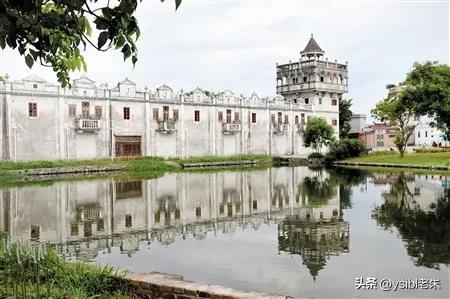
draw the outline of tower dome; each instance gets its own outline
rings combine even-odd
[[[301,56],[302,57],[313,58],[317,58],[321,57],[325,53],[320,47],[316,41],[313,36],[313,34],[311,34],[311,37],[303,51],[300,52]]]

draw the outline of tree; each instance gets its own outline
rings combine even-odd
[[[352,115],[352,111],[350,109],[352,105],[352,99],[341,99],[339,103],[339,136],[341,139],[349,137],[348,136],[349,132],[351,128],[350,122],[351,122]]]
[[[303,135],[304,143],[305,147],[313,147],[317,152],[321,152],[322,147],[330,144],[334,139],[334,131],[333,127],[326,122],[325,118],[319,117],[311,117],[308,121]]]
[[[130,58],[134,66],[137,61],[138,50],[135,43],[139,37],[140,32],[137,21],[134,16],[139,0],[122,0],[114,1],[114,5],[109,1],[87,0],[35,0],[31,1],[21,0],[0,0],[0,46],[3,50],[7,46],[18,51],[25,58],[25,62],[30,69],[37,60],[42,65],[50,67],[56,72],[58,80],[62,86],[70,85],[69,73],[76,70],[87,70],[87,65],[81,52],[89,45],[100,51],[107,51],[112,48],[119,49],[123,54],[124,61]],[[91,24],[95,24],[97,40],[92,40],[93,33]],[[177,9],[183,0],[175,0]]]
[[[394,142],[400,154],[403,158],[408,140],[413,133],[415,128],[418,124],[417,119],[417,106],[413,103],[406,103],[402,97],[402,90],[388,94],[388,97],[377,103],[375,108],[371,112],[373,117],[383,122],[387,122],[391,126],[398,128],[399,130],[395,137]]]
[[[433,124],[446,133],[448,141],[450,136],[450,67],[445,64],[440,64],[428,61],[424,63],[415,63],[413,68],[408,74],[404,83],[403,100],[407,105],[412,105],[417,106],[417,113],[420,115],[426,115],[435,120]]]

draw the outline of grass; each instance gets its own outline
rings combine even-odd
[[[166,159],[159,157],[140,157],[129,159],[103,159],[81,160],[32,161],[18,162],[7,161],[0,162],[0,188],[30,185],[46,185],[56,180],[54,177],[47,180],[36,180],[16,172],[18,170],[45,168],[65,168],[72,167],[95,166],[121,165],[125,166],[124,171],[118,176],[127,176],[139,179],[149,179],[156,178],[167,172],[174,171],[180,171],[182,168],[181,163],[194,163],[217,162],[228,161],[251,160],[256,160],[260,161],[256,166],[260,167],[265,166],[272,161],[272,157],[265,155],[236,155],[232,156],[216,156],[194,157],[183,159]],[[93,176],[79,176],[75,178],[64,176],[60,178],[66,180],[89,178],[93,178]],[[108,173],[96,175],[97,177],[108,175]]]
[[[403,158],[400,158],[399,154],[394,152],[385,152],[369,154],[370,155],[351,158],[344,161],[346,162],[353,162],[376,163],[388,163],[392,164],[413,165],[443,166],[450,166],[450,152],[444,152],[435,152],[413,153],[406,153]]]
[[[71,263],[66,263],[62,258],[58,256],[53,248],[48,248],[44,245],[7,244],[4,236],[0,245],[0,297],[15,298],[35,297],[39,294],[40,298],[76,298],[81,299],[94,298],[135,298],[132,294],[132,289],[128,281],[123,274],[110,267],[105,267],[81,262]]]

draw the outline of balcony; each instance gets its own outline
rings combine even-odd
[[[281,135],[287,133],[289,129],[289,124],[274,123],[273,126],[273,133],[279,135]]]
[[[305,82],[307,83],[291,84],[281,85],[277,86],[277,93],[280,94],[308,90],[320,90],[339,93],[345,93],[349,90],[346,84],[329,83],[323,82]]]
[[[241,124],[239,123],[223,123],[223,134],[226,135],[232,135],[241,131]]]
[[[77,133],[94,133],[100,130],[100,120],[96,118],[90,117],[79,117],[75,119],[75,129]]]
[[[158,129],[157,127],[156,131],[162,134],[171,134],[175,132],[176,130],[175,121],[172,119],[167,119],[165,120],[158,120]]]

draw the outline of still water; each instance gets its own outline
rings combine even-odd
[[[136,272],[158,271],[183,275],[186,279],[227,286],[232,288],[310,298],[339,297],[423,297],[449,297],[450,231],[450,185],[446,176],[405,173],[378,173],[344,168],[316,171],[303,167],[285,167],[260,170],[189,173],[172,173],[156,179],[138,181],[107,179],[55,183],[50,185],[5,189],[0,191],[0,230],[8,233],[12,241],[38,241],[59,244],[57,250],[68,260],[88,260]],[[437,289],[382,291],[379,284],[384,279],[392,282],[421,279],[421,286],[437,282]],[[369,279],[377,279],[376,289],[365,283]]]

